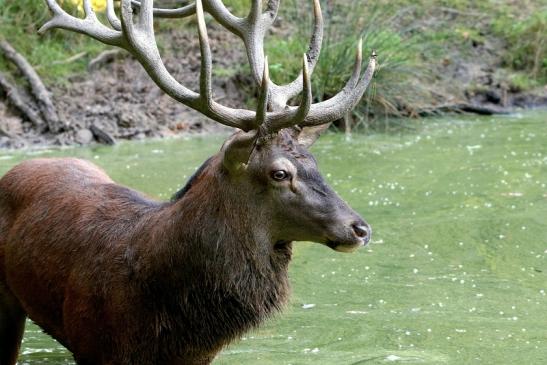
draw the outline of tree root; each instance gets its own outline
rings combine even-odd
[[[88,65],[88,70],[91,71],[97,70],[105,64],[112,62],[117,56],[121,54],[120,50],[115,49],[113,50],[109,50],[102,52],[96,57],[91,60]]]
[[[49,93],[42,81],[34,69],[26,59],[20,54],[5,40],[0,40],[0,48],[3,52],[5,57],[14,64],[28,81],[29,82],[31,91],[35,98],[42,115],[51,133],[58,133],[66,127],[59,118],[55,108],[50,98]]]
[[[24,118],[28,119],[35,127],[41,131],[43,131],[44,127],[44,123],[42,119],[39,114],[25,103],[22,98],[18,90],[15,85],[11,84],[6,77],[6,76],[0,73],[0,87],[5,93],[8,100],[16,109],[20,111]]]
[[[112,145],[116,144],[116,139],[110,134],[94,124],[92,124],[89,128],[93,135],[97,140],[98,141],[108,145]]]

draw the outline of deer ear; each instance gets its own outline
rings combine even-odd
[[[328,129],[331,123],[328,123],[316,126],[304,127],[299,130],[295,128],[296,134],[296,138],[299,144],[307,148],[309,148],[319,137],[322,134]]]
[[[230,171],[237,171],[245,169],[253,149],[257,135],[256,129],[248,132],[239,131],[235,133],[228,139],[224,143],[221,149],[223,156],[223,166]]]

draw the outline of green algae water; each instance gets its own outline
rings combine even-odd
[[[373,243],[351,255],[338,253],[318,244],[296,243],[290,273],[294,294],[286,311],[223,351],[214,363],[219,365],[248,364],[410,364],[547,364],[547,111],[537,111],[518,115],[488,118],[462,117],[411,122],[412,130],[398,134],[355,135],[349,140],[342,135],[325,135],[313,148],[323,174],[331,184],[373,227]],[[116,181],[162,199],[168,199],[207,157],[219,150],[223,137],[196,138],[139,143],[125,143],[112,147],[0,154],[0,174],[21,160],[37,156],[77,156],[91,160],[104,168]],[[20,364],[51,364],[74,363],[69,353],[29,321],[21,353]]]

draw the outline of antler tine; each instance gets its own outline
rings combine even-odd
[[[88,35],[106,44],[125,48],[124,38],[121,32],[110,28],[102,24],[95,18],[86,17],[85,19],[76,18],[67,13],[57,4],[55,0],[45,0],[48,7],[53,14],[53,18],[51,19],[42,26],[38,32],[42,34],[51,29],[56,28],[61,28]]]
[[[122,30],[129,43],[130,43],[131,51],[135,51],[137,58],[146,58],[144,54],[144,50],[140,49],[139,42],[142,43],[146,41],[144,38],[145,34],[138,33],[138,30],[133,18],[133,9],[130,2],[121,0],[121,12]],[[144,5],[146,4],[147,0],[144,0]]]
[[[376,54],[372,55],[365,75],[359,80],[361,65],[361,40],[359,44],[353,74],[344,87],[336,96],[326,101],[313,105],[310,76],[316,63],[321,45],[322,31],[322,18],[318,0],[314,0],[315,28],[308,54],[304,56],[301,76],[294,82],[285,86],[277,86],[269,78],[268,65],[263,48],[264,35],[275,19],[280,0],[269,0],[264,14],[260,0],[253,0],[253,6],[249,15],[245,18],[239,18],[230,13],[220,0],[197,0],[187,11],[196,12],[201,53],[200,94],[195,92],[176,81],[166,68],[161,58],[154,36],[153,18],[155,13],[166,14],[167,9],[157,9],[153,7],[153,0],[121,0],[121,22],[114,10],[113,0],[107,1],[107,17],[112,28],[107,27],[98,21],[91,5],[91,0],[84,0],[85,19],[80,19],[68,14],[53,0],[46,0],[47,5],[54,15],[40,30],[40,34],[52,28],[62,28],[88,35],[104,43],[124,48],[134,55],[157,85],[172,98],[222,124],[247,131],[259,128],[261,132],[272,133],[293,125],[309,126],[327,123],[341,117],[359,101],[371,80],[376,66]],[[256,112],[250,110],[229,108],[215,102],[212,97],[212,59],[204,15],[204,8],[219,22],[242,39],[247,47],[248,58],[255,78],[261,89],[258,108]],[[299,107],[291,107],[285,106],[289,96],[295,96],[302,90],[302,101]],[[283,104],[273,103],[274,93],[286,97]],[[134,20],[133,5],[139,8],[138,17]]]
[[[310,112],[303,122],[299,125],[304,126],[314,126],[331,122],[341,118],[359,102],[366,90],[374,75],[377,64],[376,60],[377,56],[374,50],[371,56],[365,73],[359,82],[355,83],[357,79],[355,69],[354,73],[340,92],[329,100],[312,105]],[[359,56],[356,59],[356,66],[359,61]]]
[[[262,14],[262,0],[253,0],[249,14],[246,18],[241,18],[234,15],[227,9],[222,0],[203,0],[203,7],[209,13],[223,26],[228,30],[243,40],[246,47],[247,53],[253,76],[257,84],[261,86],[261,80],[264,67],[264,58],[263,41],[266,31],[273,22],[279,5],[279,0],[269,0],[267,7],[266,13]],[[138,4],[140,1],[131,0]]]
[[[268,1],[265,14],[270,17],[269,21],[271,25],[275,20],[277,16],[278,11],[280,4],[280,0],[268,0]]]
[[[285,128],[300,124],[305,120],[311,109],[313,99],[312,95],[311,76],[311,72],[308,64],[308,60],[306,54],[303,54],[303,61],[302,71],[303,79],[303,92],[301,104],[297,107],[292,109],[288,112],[272,115],[266,123],[265,129],[270,133],[274,133],[284,128]]]
[[[82,19],[74,17],[65,12],[54,0],[45,0],[54,17],[46,23],[40,30],[40,34],[52,28],[62,28],[88,35],[104,43],[126,49],[136,57],[156,84],[165,92],[174,99],[202,113],[206,116],[222,124],[248,131],[252,129],[255,123],[256,113],[248,110],[230,108],[214,102],[211,95],[211,59],[202,12],[200,23],[202,39],[203,61],[201,81],[203,95],[198,94],[176,81],[166,68],[162,60],[154,38],[153,21],[153,0],[144,0],[140,2],[140,10],[136,24],[133,18],[132,0],[121,0],[121,31],[109,28],[101,23],[92,15]]]
[[[138,17],[139,15],[138,25],[140,29],[148,33],[153,35],[154,31],[153,30],[153,0],[142,0],[142,5],[139,10]]]
[[[301,107],[290,107],[289,112],[281,113],[283,112],[276,113],[269,117],[271,125],[279,125],[283,128],[297,124],[301,126],[315,126],[332,122],[341,118],[359,102],[373,77],[376,66],[376,54],[373,50],[366,72],[360,81],[359,78],[361,72],[362,56],[362,39],[358,43],[356,56],[352,74],[341,91],[333,97],[323,102],[311,105],[309,111],[302,119],[297,122],[292,124],[286,120],[287,118],[286,113],[295,113]],[[272,127],[272,131],[280,130]],[[309,80],[305,84],[309,84]]]
[[[205,95],[198,94],[190,90],[176,81],[166,68],[160,56],[153,34],[153,0],[142,0],[138,25],[133,24],[131,0],[122,0],[122,24],[124,32],[130,45],[130,50],[145,68],[151,77],[159,87],[176,100],[200,112],[214,120],[222,124],[247,131],[251,129],[255,118],[255,113],[247,110],[234,109],[226,107],[216,103],[212,100],[210,89],[211,58],[209,54],[209,49],[203,12],[201,10],[198,20],[201,35],[200,46],[204,51],[202,63],[202,74],[200,82],[204,89]],[[196,0],[196,10],[202,7],[201,0]]]
[[[120,31],[121,31],[121,22],[117,16],[114,9],[114,1],[112,0],[107,0],[107,5],[106,12],[107,18],[110,24],[115,30]]]
[[[96,17],[92,7],[91,1],[89,0],[84,0],[83,3],[84,13],[87,19],[88,18],[94,18]]]
[[[273,24],[279,7],[280,0],[268,0],[265,14],[262,14],[262,0],[253,0],[251,9],[248,16],[243,19],[232,14],[224,4],[222,0],[202,0],[203,8],[209,13],[223,26],[228,30],[243,40],[246,47],[247,53],[253,76],[257,84],[261,86],[261,81],[264,63],[263,39],[268,28]],[[195,3],[179,9],[154,9],[154,14],[159,17],[171,18],[186,16],[192,14],[195,10]],[[135,7],[140,7],[143,0],[130,0]],[[270,81],[271,87],[276,86]]]
[[[262,0],[253,0],[252,2],[250,11],[248,15],[248,19],[253,23],[257,21],[261,20],[263,7],[262,6]]]
[[[204,7],[215,19],[217,21],[229,31],[237,35],[238,37],[243,38],[245,18],[241,18],[234,15],[228,10],[221,0],[203,0]]]
[[[242,31],[244,19],[233,15],[226,7],[221,0],[203,0],[202,2],[203,7],[222,25],[226,28],[240,37],[242,36]],[[194,3],[178,8],[172,9],[154,8],[154,16],[160,18],[181,18],[193,15],[196,11],[196,4]],[[141,0],[131,0],[134,7],[139,8],[141,5]],[[268,6],[269,11],[272,7]],[[278,0],[269,0],[272,1],[280,1]]]
[[[257,108],[256,119],[256,128],[261,127],[265,130],[264,128],[266,127],[268,122],[267,115],[268,102],[270,81],[269,74],[268,58],[265,56],[263,75],[260,90]]]
[[[154,16],[160,18],[183,18],[192,15],[196,12],[196,3],[190,4],[179,8],[171,9],[153,8]],[[132,5],[136,7],[140,7],[141,2],[137,0],[132,0]]]
[[[203,7],[201,1],[196,1],[196,13],[198,21],[198,29],[200,45],[201,57],[200,86],[200,93],[203,101],[209,106],[212,104],[212,88],[211,84],[212,64],[212,58],[203,10]]]
[[[351,76],[346,85],[347,90],[348,89],[352,89],[356,86],[359,79],[361,73],[362,61],[363,57],[362,53],[363,43],[363,38],[360,38],[358,42],[354,65],[353,72]]]
[[[307,54],[310,65],[310,69],[313,71],[317,62],[318,61],[322,44],[324,25],[324,21],[320,4],[320,0],[314,0],[314,30],[310,42],[309,48]]]
[[[312,73],[318,61],[322,45],[324,25],[324,21],[320,4],[320,0],[313,0],[313,5],[314,21],[313,30],[307,54],[310,69]],[[272,101],[276,106],[277,108],[285,106],[289,100],[297,95],[303,87],[302,73],[292,82],[285,85],[274,85],[272,88]]]

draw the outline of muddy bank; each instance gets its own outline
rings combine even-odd
[[[471,113],[485,115],[514,112],[520,110],[547,106],[547,85],[530,90],[523,90],[511,83],[508,69],[503,60],[509,46],[505,41],[483,31],[490,27],[486,18],[476,25],[480,36],[478,40],[462,36],[460,43],[447,45],[442,48],[442,55],[431,55],[423,60],[421,76],[412,82],[417,97],[401,101],[396,107],[401,116],[409,117],[437,115],[447,113]],[[429,19],[417,21],[417,28],[433,30],[439,32],[449,24],[465,24],[469,19],[459,20],[462,16],[442,8]]]
[[[47,145],[87,145],[91,143],[113,143],[119,140],[169,137],[190,133],[207,133],[224,127],[207,119],[167,96],[153,83],[140,65],[130,56],[121,51],[112,54],[90,67],[88,73],[71,77],[64,84],[48,85],[58,115],[64,126],[60,132],[52,133],[47,129],[39,128],[7,102],[5,93],[0,90],[0,148],[18,148]],[[408,117],[435,115],[447,113],[471,113],[486,114],[510,112],[520,108],[528,108],[547,105],[547,87],[526,93],[511,89],[496,80],[495,74],[499,64],[496,49],[504,45],[486,42],[472,47],[472,62],[456,54],[449,54],[435,65],[435,80],[425,80],[424,84],[431,82],[429,86],[432,97],[417,105],[410,105],[403,101],[397,107],[397,115]],[[240,44],[233,36],[214,27],[210,31],[215,73],[213,79],[215,100],[232,107],[244,107],[254,92],[248,73],[236,66],[247,62]],[[189,88],[198,90],[199,64],[199,46],[194,35],[187,31],[171,31],[160,36],[160,44],[168,45],[163,49],[165,64],[176,79]],[[23,92],[22,97],[27,104],[33,105],[32,97]],[[179,48],[171,45],[184,45]]]
[[[39,128],[8,102],[5,94],[0,89],[0,148],[17,148],[46,145],[86,145],[92,143],[114,143],[118,140],[171,137],[181,134],[210,132],[226,128],[166,96],[151,80],[139,63],[123,51],[112,54],[99,64],[90,65],[87,73],[71,77],[62,84],[48,85],[51,97],[64,128],[58,133],[52,133],[46,128]],[[160,37],[166,44],[185,45],[180,48],[170,47],[165,51],[164,60],[167,68],[180,83],[194,90],[199,90],[199,45],[193,34],[171,32]],[[214,40],[212,47],[215,69],[229,69],[243,62],[242,53],[235,41],[224,32],[212,30],[211,36]],[[231,107],[243,107],[246,96],[241,94],[238,75],[229,77],[213,77],[214,99]],[[31,94],[20,89],[22,100],[39,113]]]

